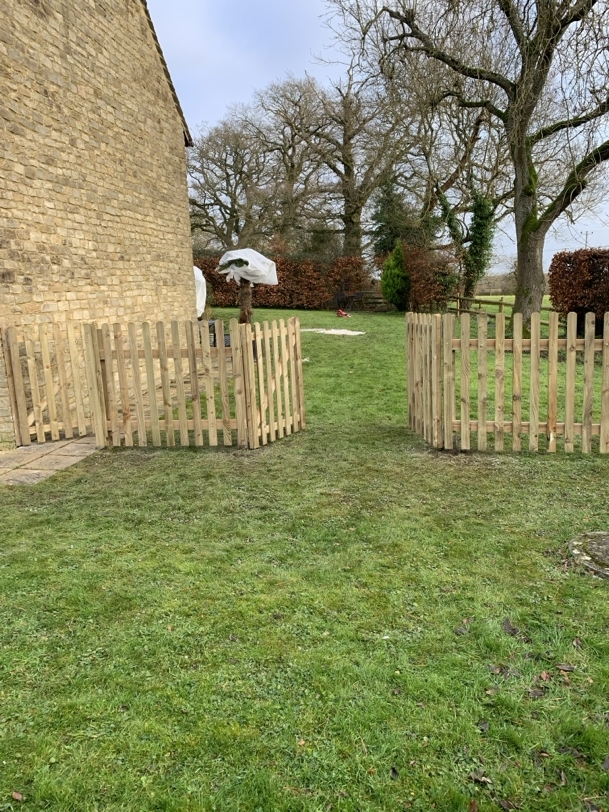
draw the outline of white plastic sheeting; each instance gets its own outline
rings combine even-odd
[[[278,285],[276,263],[253,249],[246,248],[226,252],[221,258],[219,263],[218,272],[227,274],[227,282],[234,278],[239,284],[243,278],[253,284]]]
[[[202,272],[198,267],[193,266],[196,295],[196,305],[197,317],[200,319],[204,312],[206,301],[206,282]]]

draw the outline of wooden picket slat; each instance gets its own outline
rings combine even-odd
[[[216,330],[216,335],[222,335],[222,340],[217,345],[220,393],[221,398],[222,412],[223,442],[224,446],[232,446],[232,440],[230,400],[229,394],[226,349],[224,339],[224,324],[223,320],[217,320],[215,324]]]
[[[128,323],[128,331],[132,377],[134,389],[135,409],[137,424],[138,447],[143,447],[147,446],[147,438],[146,423],[142,385],[142,380],[137,339],[136,325],[132,322]],[[148,329],[145,334],[147,338],[147,345],[144,339],[144,349],[145,357],[147,357],[146,345],[152,362],[149,325],[145,325]],[[158,433],[158,416],[157,414],[156,427]],[[159,439],[155,445],[160,445],[160,432]],[[151,396],[154,398],[154,388]]]
[[[548,358],[548,404],[547,427],[548,449],[548,453],[555,453],[556,451],[558,404],[558,328],[559,324],[558,313],[552,311],[549,315],[549,335]]]
[[[213,372],[213,365],[211,353],[209,334],[209,325],[207,321],[202,321],[200,324],[200,333],[202,353],[203,370],[206,399],[208,431],[209,446],[218,446],[216,407],[215,406],[215,388]]]
[[[522,431],[522,351],[523,321],[521,313],[513,313],[513,369],[512,392],[512,451],[521,451],[522,443],[521,437]]]
[[[600,453],[604,454],[609,453],[609,312],[604,315],[603,334],[602,375],[601,408]]]
[[[577,314],[573,313],[569,313],[567,317],[567,345],[566,368],[565,405],[565,427],[564,452],[569,453],[574,452],[574,429],[575,395],[576,357]]]
[[[442,436],[442,369],[441,365],[442,353],[442,323],[440,315],[433,315],[432,336],[432,355],[431,362],[432,392],[431,396],[432,400],[432,418],[433,422],[432,433],[432,444],[434,448],[441,448],[443,439]]]
[[[256,449],[260,446],[259,433],[259,426],[260,424],[256,390],[254,348],[252,328],[250,324],[243,325],[242,340],[244,347],[244,356],[245,380],[248,410],[248,432],[249,436],[248,440],[250,448]]]
[[[285,423],[284,423],[286,437],[292,433],[293,422],[290,406],[289,381],[289,372],[287,342],[287,332],[285,323],[282,318],[279,323],[279,329],[281,356],[281,363],[283,390],[283,399]]]
[[[163,322],[157,322],[157,342],[159,353],[160,370],[163,401],[164,423],[166,438],[166,443],[168,447],[175,447],[175,437],[173,413],[173,404],[171,395],[169,369],[165,335],[165,330]]]
[[[176,396],[178,407],[180,439],[181,446],[189,446],[189,441],[188,422],[182,360],[179,324],[175,319],[171,323],[172,347],[172,352],[174,364],[174,373],[176,385]]]
[[[62,409],[62,414],[64,433],[65,439],[73,439],[73,430],[68,387],[68,380],[66,370],[65,357],[61,329],[59,323],[53,323],[53,333],[55,349],[55,355],[58,374],[59,392]]]
[[[156,378],[154,368],[153,356],[150,325],[148,322],[142,322],[142,337],[144,352],[148,398],[149,403],[152,443],[154,447],[161,447],[160,421],[156,390]],[[147,434],[145,425],[138,429],[138,445],[147,445]],[[134,362],[133,368],[135,371],[136,367]],[[142,415],[144,414],[142,405]]]
[[[584,376],[583,410],[582,419],[582,453],[591,453],[591,448],[594,384],[594,359],[595,353],[594,349],[595,327],[596,318],[594,313],[587,313],[585,319]]]
[[[469,313],[463,313],[460,318],[461,334],[461,402],[460,406],[461,428],[461,448],[464,450],[470,450],[470,338],[470,317]]]
[[[432,438],[432,408],[431,385],[431,316],[425,314],[423,323],[424,335],[424,374],[425,378],[424,395],[424,408],[425,438],[427,442],[431,444]]]
[[[113,357],[109,326],[107,323],[102,325],[101,332],[103,346],[104,358],[103,368],[105,376],[105,391],[108,414],[112,435],[112,445],[116,447],[120,446],[121,441],[118,410],[117,406],[113,362]]]
[[[28,421],[27,402],[21,364],[18,338],[16,328],[11,325],[6,332],[10,356],[15,397],[15,401],[20,438],[23,445],[31,445],[30,431]],[[51,394],[54,392],[51,387]]]
[[[90,404],[97,447],[101,448],[106,445],[107,427],[103,395],[100,389],[101,383],[101,375],[98,371],[99,363],[99,352],[97,344],[97,327],[86,322],[83,326],[84,333],[85,365],[87,375]]]
[[[539,429],[539,408],[540,386],[540,313],[532,313],[531,318],[530,376],[530,402],[529,451],[538,451]]]
[[[39,338],[41,346],[41,352],[44,376],[45,388],[45,397],[47,404],[47,409],[52,440],[59,440],[60,438],[56,406],[53,376],[51,358],[48,339],[47,324],[42,322],[39,327]]]
[[[200,447],[204,445],[201,411],[200,392],[198,376],[198,370],[195,335],[194,327],[192,321],[187,321],[185,326],[188,357],[190,383],[191,385],[191,399],[193,411],[193,418],[195,446]]]
[[[306,424],[304,385],[302,353],[301,338],[301,327],[299,318],[295,318],[295,356],[296,366],[295,370],[296,376],[296,383],[298,395],[298,405],[300,428],[305,430]]]
[[[505,336],[505,313],[497,313],[495,320],[495,328],[496,332],[495,339],[495,440],[494,447],[495,451],[504,451],[504,413],[505,409],[504,400],[504,390],[505,350],[504,346]]]
[[[114,323],[113,328],[114,342],[117,361],[120,400],[121,404],[122,428],[125,440],[126,447],[133,447],[133,438],[128,378],[124,353],[124,339],[120,323]],[[139,360],[136,357],[135,362],[139,364]]]
[[[477,315],[478,336],[477,340],[478,362],[478,451],[487,451],[487,413],[488,407],[487,384],[488,377],[487,370],[487,349],[488,327],[488,317],[486,313],[482,313]]]
[[[454,372],[452,344],[454,317],[450,314],[444,314],[442,318],[444,345],[443,350],[444,404],[444,448],[449,450],[453,448],[454,378]]]
[[[269,422],[269,442],[275,442],[277,426],[276,428],[274,401],[274,390],[273,386],[274,380],[272,366],[272,349],[271,344],[272,342],[271,331],[267,320],[263,324],[263,334],[265,354],[266,376],[266,400],[268,408]]]
[[[255,323],[254,329],[256,352],[256,359],[258,376],[258,393],[260,408],[260,422],[261,442],[264,447],[268,441],[267,436],[269,432],[266,420],[267,408],[267,397],[265,383],[262,337],[262,332],[259,323]]]
[[[67,325],[68,346],[70,359],[71,374],[71,378],[73,386],[78,432],[80,437],[86,436],[87,432],[87,425],[85,413],[83,393],[80,370],[78,346],[74,322],[68,320]],[[81,334],[82,341],[82,331],[80,327],[78,329]]]
[[[285,429],[284,428],[285,423],[284,418],[282,404],[282,390],[281,367],[281,361],[279,353],[279,329],[275,319],[272,323],[273,356],[274,372],[274,387],[276,402],[277,425],[278,439],[283,438]]]
[[[287,323],[288,346],[289,368],[289,372],[291,395],[293,426],[293,431],[296,432],[300,430],[300,418],[298,406],[298,398],[296,382],[295,363],[295,330],[294,319],[292,316]]]
[[[35,351],[35,343],[36,339],[26,327],[24,330],[24,336],[26,347],[27,362],[34,420],[37,442],[42,443],[46,442],[41,404],[40,392]]]
[[[2,338],[9,396],[10,405],[13,418],[13,425],[15,437],[15,442],[17,446],[22,446],[21,435],[21,421],[19,415],[15,386],[10,346],[10,341],[8,328],[2,332]],[[28,437],[29,435],[29,425],[28,427]]]
[[[243,349],[241,345],[241,336],[240,327],[236,319],[231,319],[230,326],[233,384],[234,395],[235,399],[235,409],[237,428],[238,448],[247,448],[248,440],[247,409],[245,391],[245,380],[243,354]]]

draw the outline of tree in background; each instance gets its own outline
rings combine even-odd
[[[393,250],[386,260],[384,265],[380,283],[383,295],[387,301],[395,306],[398,310],[403,312],[408,309],[410,298],[410,279],[405,266],[404,248],[401,240],[399,238],[396,242]]]
[[[433,245],[441,225],[441,219],[426,212],[422,214],[415,212],[406,202],[395,177],[382,184],[376,197],[375,206],[371,218],[373,225],[371,231],[374,255],[381,258],[392,252],[396,245],[396,240],[401,240],[410,245],[421,247],[429,247]]]
[[[609,112],[607,27],[609,23],[609,3],[605,0],[431,0],[389,0],[383,7],[375,0],[331,0],[339,15],[341,29],[339,36],[365,43],[373,39],[381,55],[381,70],[388,61],[423,57],[441,70],[441,85],[436,77],[435,86],[465,109],[485,110],[502,130],[510,158],[513,181],[512,198],[517,246],[516,296],[515,307],[528,324],[531,313],[540,309],[545,288],[542,257],[546,234],[557,218],[572,206],[598,172],[598,167],[609,159],[605,119]]]
[[[495,210],[492,201],[475,189],[471,190],[471,218],[465,227],[457,215],[456,208],[450,204],[445,194],[438,192],[438,197],[443,218],[455,248],[455,256],[460,266],[460,285],[463,296],[469,299],[473,296],[477,282],[483,277],[490,265],[495,227]]]

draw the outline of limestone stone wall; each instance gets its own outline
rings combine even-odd
[[[144,0],[3,0],[0,18],[0,324],[26,324],[70,318],[92,320],[151,320],[196,317],[187,195],[184,127],[146,11]],[[0,413],[3,399],[0,369]]]

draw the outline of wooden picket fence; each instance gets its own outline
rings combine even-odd
[[[409,427],[435,448],[470,450],[474,446],[481,451],[487,450],[488,434],[494,435],[494,451],[503,451],[510,436],[512,451],[522,451],[524,435],[528,434],[528,450],[538,451],[543,437],[542,447],[556,453],[558,438],[566,454],[575,451],[609,453],[609,313],[604,316],[603,339],[595,337],[595,317],[593,313],[586,314],[584,338],[577,338],[577,314],[569,313],[566,320],[566,337],[559,338],[559,314],[550,312],[546,337],[542,337],[540,313],[533,313],[529,338],[523,338],[522,314],[514,313],[512,322],[513,336],[507,339],[505,313],[498,313],[493,320],[495,335],[489,338],[489,317],[483,313],[475,317],[476,335],[472,336],[472,320],[469,313],[463,313],[457,322],[454,315],[407,314],[408,396]]]
[[[211,346],[208,322],[156,323],[153,334],[150,323],[128,326],[71,322],[27,328],[10,327],[2,333],[17,443],[25,445],[94,434],[99,446],[217,446],[220,431],[223,445],[254,449],[305,428],[304,393],[299,319],[243,326],[233,319],[229,326],[230,341],[224,341],[224,322],[214,322],[218,346]]]

